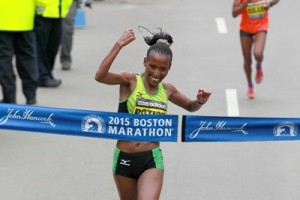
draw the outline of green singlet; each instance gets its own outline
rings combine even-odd
[[[156,94],[150,94],[147,92],[140,74],[136,74],[136,80],[137,78],[136,86],[134,90],[127,99],[123,100],[119,104],[118,112],[130,113],[135,114],[166,114],[167,112],[167,107],[168,99],[165,88],[164,87],[162,83],[159,83],[158,88],[158,90]]]

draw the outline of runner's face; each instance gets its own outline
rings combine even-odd
[[[148,83],[152,86],[156,86],[166,77],[171,66],[171,60],[170,56],[154,52],[152,52],[147,56],[149,57],[144,58],[145,73]]]

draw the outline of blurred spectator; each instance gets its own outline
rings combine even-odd
[[[61,84],[61,80],[54,78],[52,72],[54,68],[55,60],[61,40],[62,34],[62,19],[66,17],[68,13],[73,0],[35,0],[36,2],[35,32],[36,34],[38,55],[39,79],[39,86],[44,87],[57,87]]]
[[[66,18],[64,19],[63,20],[62,25],[63,23],[62,30],[62,38],[60,54],[60,60],[62,67],[63,70],[69,70],[71,69],[72,59],[71,53],[73,45],[74,24],[77,11],[77,9],[81,8],[83,4],[87,7],[92,8],[92,6],[93,0],[85,0],[87,1],[79,0],[74,0],[71,7],[70,6],[69,12]]]
[[[33,30],[34,24],[34,20],[35,0],[0,0],[0,73],[0,82],[2,89],[3,98],[0,102],[9,103],[16,103],[16,78],[13,66],[13,56],[15,55],[16,68],[20,79],[21,77],[23,94],[25,95],[27,104],[36,104],[36,92],[38,84],[38,70],[36,60],[35,37]]]

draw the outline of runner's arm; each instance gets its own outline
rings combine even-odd
[[[233,6],[232,9],[232,15],[234,18],[241,14],[241,13],[245,8],[250,0],[246,0],[242,3],[241,4],[241,0],[234,0]]]
[[[133,30],[131,29],[126,29],[118,41],[116,42],[111,50],[101,63],[95,75],[95,80],[102,83],[114,85],[112,84],[127,84],[129,80],[128,79],[128,73],[115,73],[109,72],[110,69],[113,62],[119,53],[122,48],[134,40],[135,40],[135,36]]]
[[[190,112],[194,112],[198,110],[206,103],[209,98],[211,94],[212,93],[203,89],[199,89],[196,98],[197,96],[196,100],[192,100],[187,97],[180,92],[171,84],[165,84],[166,89],[169,94],[169,100],[176,105],[177,105],[185,109]]]
[[[272,7],[278,3],[280,1],[278,0],[273,0],[268,3],[268,8]]]

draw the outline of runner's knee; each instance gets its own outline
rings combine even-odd
[[[261,51],[255,51],[254,54],[255,60],[259,62],[261,62],[263,58],[263,52]]]
[[[252,62],[252,59],[250,58],[244,58],[244,65],[247,66],[251,66]]]

